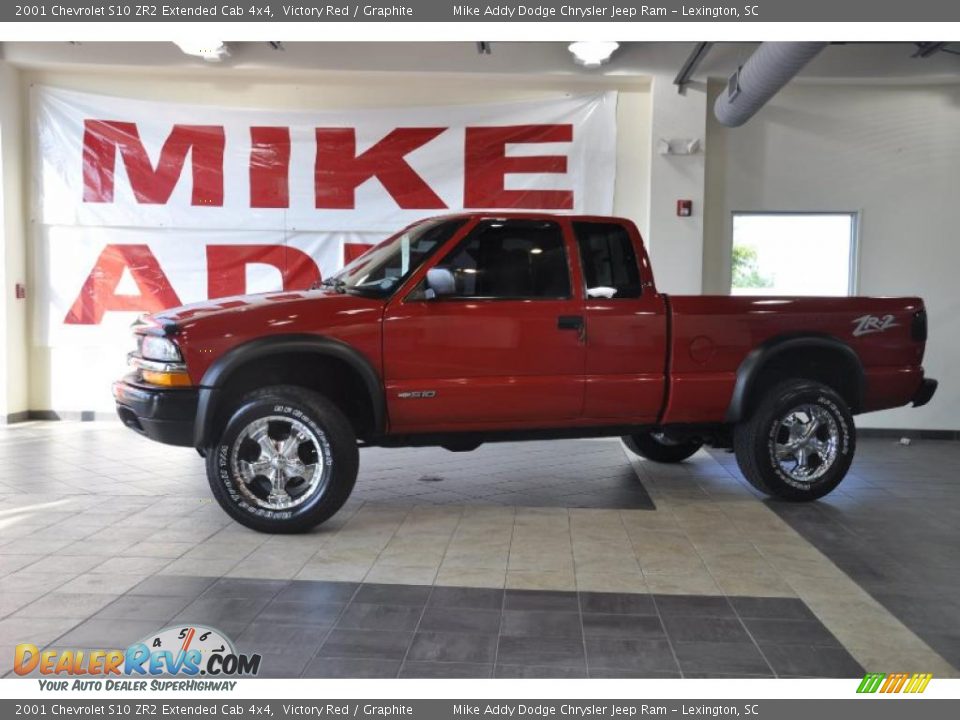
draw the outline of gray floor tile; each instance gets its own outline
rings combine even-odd
[[[677,664],[668,642],[664,639],[630,639],[603,637],[589,637],[585,639],[587,668],[604,668],[637,671],[643,673],[657,671],[677,672]]]
[[[524,610],[579,612],[579,601],[576,592],[527,590],[508,590],[505,594],[504,606],[505,610]]]
[[[424,606],[431,592],[431,586],[396,585],[386,584],[363,584],[356,593],[353,602],[367,604]]]
[[[318,652],[319,657],[339,657],[372,658],[402,661],[413,638],[413,632],[379,631],[333,628]]]
[[[585,654],[583,641],[577,638],[546,638],[506,636],[500,638],[497,659],[498,665],[512,665],[575,668],[585,667]]]
[[[413,661],[480,663],[493,663],[496,655],[497,645],[497,637],[488,635],[472,635],[460,633],[417,632],[407,655],[407,659]]]
[[[434,587],[431,593],[427,604],[432,607],[457,608],[488,610],[494,610],[498,611],[502,608],[504,600],[504,591],[500,589],[454,587]]]
[[[189,598],[173,596],[136,596],[126,595],[119,598],[96,613],[95,617],[103,619],[146,620],[165,622],[171,619],[180,612],[191,602]]]
[[[737,676],[770,673],[770,667],[754,643],[704,642],[676,642],[672,644],[683,674],[692,673],[720,673]]]
[[[700,617],[735,618],[735,612],[726,597],[714,596],[677,595],[653,595],[659,613],[665,618],[672,617]]]
[[[865,671],[845,649],[832,647],[816,647],[792,645],[781,645],[777,646],[764,646],[763,653],[778,676],[828,677],[840,678],[861,678]]]
[[[751,639],[739,618],[698,617],[688,616],[666,616],[663,623],[672,642],[737,642],[750,643]]]
[[[505,636],[562,637],[577,638],[582,636],[581,622],[579,613],[549,611],[505,610],[502,617],[501,634]]]
[[[483,610],[471,608],[453,607],[436,607],[428,605],[420,619],[419,628],[425,631],[454,632],[462,632],[474,634],[496,635],[500,632],[501,616],[500,610]]]
[[[573,678],[588,678],[585,666],[581,665],[572,667],[498,664],[494,672],[494,677],[499,678],[530,679]]]
[[[307,678],[393,678],[397,677],[401,666],[401,659],[388,659],[373,657],[356,658],[344,657],[318,657],[309,663],[303,671],[302,677]]]
[[[815,616],[801,600],[794,598],[748,597],[729,597],[729,601],[733,606],[738,615],[743,618],[766,618],[778,620],[816,620]]]
[[[412,606],[368,604],[353,602],[343,613],[337,621],[337,628],[346,628],[370,630],[383,630],[412,631],[416,629],[423,608]]]
[[[762,647],[769,645],[808,645],[812,646],[841,647],[839,642],[819,620],[809,621],[766,619],[745,619],[744,622],[755,642]]]
[[[657,615],[657,610],[652,597],[646,594],[611,593],[596,592],[579,592],[582,613],[620,614],[645,615]]]
[[[150,576],[129,590],[126,594],[140,596],[179,596],[195,598],[201,594],[215,582],[217,578],[163,575],[164,576]]]
[[[287,651],[296,654],[307,654],[304,664],[315,654],[329,632],[329,628],[300,624],[287,624],[255,621],[233,639],[242,652],[268,654],[282,654]]]
[[[604,636],[638,638],[666,638],[664,628],[659,617],[653,616],[612,614],[584,613],[582,617],[583,634],[588,637],[599,636]]]
[[[344,609],[344,604],[324,603],[309,601],[291,601],[274,599],[269,602],[260,613],[255,616],[254,622],[279,623],[288,623],[324,626],[333,626]]]
[[[328,604],[346,604],[352,599],[359,585],[358,583],[342,582],[308,581],[291,581],[274,596],[274,600]]]
[[[404,663],[398,676],[402,678],[492,678],[493,664],[488,664],[437,662],[409,661]]]

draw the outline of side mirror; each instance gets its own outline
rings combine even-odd
[[[426,280],[427,289],[425,294],[429,300],[438,297],[449,296],[455,294],[456,287],[454,274],[447,268],[436,267],[427,271]]]

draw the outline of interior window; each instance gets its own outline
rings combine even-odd
[[[570,296],[570,283],[568,267],[561,228],[556,223],[537,221],[483,221],[437,266],[451,270],[455,280],[454,297],[487,298],[564,298]]]
[[[629,234],[624,226],[612,223],[574,222],[574,231],[579,247],[587,288],[588,297],[599,298],[636,298],[642,294],[642,285],[635,251]]]

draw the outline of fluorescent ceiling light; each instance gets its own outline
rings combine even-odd
[[[582,41],[571,43],[568,47],[569,51],[573,54],[576,62],[588,68],[596,68],[608,62],[613,53],[618,49],[620,43],[613,41]]]
[[[209,62],[218,62],[229,56],[229,52],[223,41],[219,40],[182,40],[173,42],[182,52],[188,55],[200,57]]]

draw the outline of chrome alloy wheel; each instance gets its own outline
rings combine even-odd
[[[774,440],[774,453],[776,462],[783,473],[796,483],[809,484],[821,478],[831,467],[836,459],[840,445],[840,429],[835,417],[820,405],[804,404],[790,410],[775,423],[771,436]]]
[[[329,474],[325,472],[324,454],[321,450],[321,438],[305,424],[292,418],[281,416],[269,416],[255,420],[242,429],[232,446],[230,461],[233,476],[238,479],[237,488],[247,501],[259,507],[276,511],[293,509],[325,489]]]

